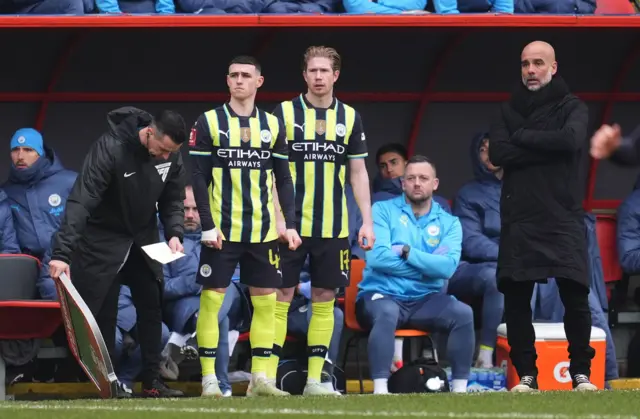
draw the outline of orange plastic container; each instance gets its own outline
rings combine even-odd
[[[565,335],[563,323],[534,323],[536,338],[535,346],[537,351],[538,385],[540,390],[572,390],[572,384],[569,371],[568,343]],[[604,389],[604,383],[606,340],[605,332],[601,328],[592,327],[591,334],[591,346],[597,351],[591,365],[591,382],[600,389]],[[507,386],[509,390],[519,383],[520,379],[509,357],[510,348],[507,341],[507,331],[506,324],[502,323],[498,328],[498,335],[496,352],[497,364],[506,369]]]

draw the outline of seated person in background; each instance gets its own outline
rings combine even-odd
[[[96,5],[100,13],[105,13],[116,14],[120,13],[135,14],[173,14],[176,12],[173,0],[96,0]]]
[[[123,389],[130,393],[137,378],[142,371],[143,366],[141,349],[136,340],[136,328],[137,316],[135,307],[131,296],[131,292],[128,286],[121,285],[118,306],[115,353],[114,368],[120,382],[124,385]],[[164,358],[161,364],[161,375],[167,379],[177,380],[177,368],[170,358],[163,353]],[[168,343],[170,334],[167,326],[163,322],[162,327],[162,347],[164,348]],[[168,364],[175,367],[167,367]]]
[[[15,132],[10,143],[12,163],[10,169],[9,178],[3,187],[12,209],[14,224],[21,253],[32,255],[47,264],[45,257],[50,248],[53,233],[59,228],[68,195],[78,174],[64,168],[54,151],[45,145],[41,133],[28,127]],[[57,293],[52,280],[47,281],[48,269],[38,284],[38,290],[42,299],[53,300],[57,299]]]
[[[496,274],[499,239],[501,227],[500,212],[500,204],[502,169],[493,165],[489,160],[488,153],[489,142],[486,134],[482,133],[473,138],[470,149],[471,161],[475,179],[464,185],[458,193],[453,204],[453,214],[460,218],[463,234],[461,263],[448,284],[447,292],[461,299],[473,299],[482,296],[482,329],[479,340],[480,348],[476,363],[476,367],[487,368],[493,367],[493,353],[497,337],[497,329],[502,320],[504,308],[504,298],[497,288]]]
[[[311,318],[311,285],[309,271],[309,261],[307,257],[301,276],[301,282],[293,299],[289,308],[287,324],[287,334],[294,336],[301,336],[306,338]],[[341,336],[344,326],[344,314],[338,306],[334,306],[334,326],[332,335],[321,377],[321,384],[325,387],[332,391],[336,391],[332,378],[333,371],[333,367],[338,360]],[[357,236],[356,238],[356,247],[357,245]]]
[[[16,14],[57,15],[81,15],[92,12],[94,8],[93,4],[93,0],[2,0],[0,3],[0,14]]]
[[[0,253],[5,254],[20,254],[20,249],[18,244],[16,232],[14,227],[13,218],[9,202],[8,202],[6,193],[2,190],[0,190]]]
[[[201,232],[200,220],[191,186],[185,186],[184,215],[184,237],[183,242],[185,257],[164,265],[163,269],[164,277],[163,312],[171,331],[183,334],[190,333],[195,330],[189,330],[188,324],[190,320],[199,309],[199,297],[202,287],[194,282],[199,263]],[[163,227],[159,221],[159,231],[161,240],[164,240]]]
[[[374,180],[373,186],[372,203],[397,197],[403,194],[402,178],[404,174],[408,156],[406,148],[400,144],[388,144],[379,148],[376,154],[376,161],[379,171]],[[447,200],[442,197],[437,195],[433,195],[433,200],[439,204],[441,208],[451,214],[451,209]]]
[[[164,316],[171,331],[175,332],[181,335],[192,334],[196,331],[196,323],[200,305],[201,286],[196,283],[196,276],[199,265],[201,232],[200,220],[191,186],[186,186],[185,191],[184,209],[185,211],[183,247],[186,256],[171,263],[164,265]],[[233,283],[227,290],[219,316],[220,337],[216,361],[216,371],[220,371],[218,377],[221,390],[224,396],[231,396],[231,389],[227,375],[229,356],[228,334],[230,325],[228,315],[234,306],[239,305],[242,292],[239,288],[239,284]],[[164,240],[164,234],[160,225],[160,238]],[[233,326],[239,321],[235,320]]]
[[[570,15],[581,14],[594,14],[597,6],[596,0],[515,0],[514,5],[515,13],[528,14],[566,14]]]
[[[366,266],[359,288],[356,306],[356,315],[361,327],[371,330],[368,340],[368,354],[371,373],[374,383],[374,394],[388,394],[387,382],[394,353],[394,332],[400,328],[410,328],[428,331],[435,331],[448,334],[447,356],[452,368],[452,392],[466,392],[475,343],[472,311],[469,306],[442,292],[443,283],[453,275],[460,259],[462,235],[462,229],[458,218],[444,211],[440,205],[432,199],[432,192],[437,187],[438,181],[433,163],[424,156],[414,156],[407,162],[403,185],[404,194],[394,199],[375,203],[373,207],[374,232],[377,239],[372,250],[366,253]]]
[[[640,274],[640,176],[639,176],[630,195],[626,197],[617,210],[617,246],[619,258],[619,262],[623,271],[627,274],[632,275]]]

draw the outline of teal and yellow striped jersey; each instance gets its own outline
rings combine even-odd
[[[302,237],[333,238],[343,238],[349,235],[347,206],[344,192],[347,160],[354,158],[364,158],[368,156],[365,136],[360,115],[351,107],[335,99],[328,109],[314,108],[302,94],[295,99],[281,103],[272,113],[284,121],[289,142],[289,158],[295,193],[295,209],[297,229]]]
[[[226,240],[233,242],[256,243],[272,241],[277,239],[275,213],[272,192],[274,165],[274,159],[280,159],[286,165],[288,150],[286,131],[282,122],[273,115],[256,108],[250,117],[240,117],[226,104],[201,115],[192,130],[189,142],[189,153],[191,157],[193,173],[204,177],[204,185],[199,186],[193,183],[203,231],[217,227],[223,234]],[[202,202],[198,199],[197,187],[207,188],[209,199]],[[276,169],[276,178],[280,175]],[[207,207],[208,211],[203,210],[203,206]]]

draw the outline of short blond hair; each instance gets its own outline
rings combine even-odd
[[[303,71],[307,71],[307,66],[310,59],[320,57],[330,59],[333,71],[340,71],[341,67],[341,58],[337,51],[334,48],[322,46],[310,46],[305,52],[303,59]]]

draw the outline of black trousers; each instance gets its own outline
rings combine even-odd
[[[72,270],[71,274],[73,283],[94,316],[99,327],[113,364],[117,367],[117,360],[114,356],[115,352],[115,340],[118,310],[118,302],[121,284],[129,286],[137,315],[137,340],[140,346],[142,356],[143,366],[141,377],[143,384],[148,383],[158,378],[161,358],[162,330],[162,283],[158,281],[143,257],[141,249],[133,245],[126,261],[119,273],[114,277],[99,276],[97,281],[95,276],[87,272]]]
[[[518,282],[503,278],[500,285],[500,289],[504,295],[505,311],[510,357],[519,377],[528,376],[537,377],[538,373],[536,364],[537,356],[535,348],[535,333],[532,322],[531,300],[535,282]],[[595,355],[595,351],[590,345],[590,339],[592,322],[588,301],[589,289],[570,279],[556,278],[561,300],[565,308],[564,327],[568,343],[570,365],[569,369],[571,376],[582,373],[590,377],[591,361]]]

